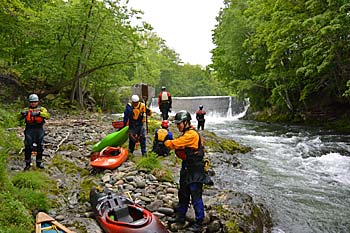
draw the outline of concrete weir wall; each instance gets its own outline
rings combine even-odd
[[[217,115],[225,117],[226,116],[230,116],[235,115],[244,111],[244,101],[238,101],[235,97],[227,96],[200,96],[198,97],[172,97],[173,102],[172,107],[172,111],[186,110],[193,114],[197,110],[199,105],[203,105],[206,112],[211,115]],[[152,102],[152,106],[158,106],[158,98],[153,98]]]

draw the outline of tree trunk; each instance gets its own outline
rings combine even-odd
[[[80,53],[81,55],[79,59],[78,58],[76,73],[75,71],[74,86],[71,95],[71,101],[76,100],[77,100],[80,107],[82,108],[86,107],[84,106],[83,95],[83,88],[81,84],[81,74],[85,72],[86,68],[86,64],[89,56],[89,49],[87,49],[87,47],[86,43],[88,35],[89,27],[89,20],[91,16],[92,12],[93,5],[95,0],[91,0],[91,3],[87,17],[83,35],[83,40],[81,46]]]

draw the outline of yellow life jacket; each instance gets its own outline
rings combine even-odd
[[[145,118],[144,114],[146,113],[146,108],[144,104],[140,103],[137,103],[139,104],[135,107],[131,104],[130,104],[132,108],[132,116],[133,120],[138,121],[136,120],[141,120],[143,122],[145,121],[144,116]]]
[[[168,131],[165,129],[162,128],[157,131],[158,137],[158,141],[164,141],[167,135],[168,135]]]

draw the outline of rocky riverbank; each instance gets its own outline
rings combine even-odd
[[[54,208],[50,210],[49,214],[68,227],[79,233],[99,233],[103,232],[94,218],[89,201],[89,191],[92,186],[106,187],[128,196],[157,215],[170,232],[186,232],[187,225],[194,220],[194,212],[191,207],[187,217],[188,222],[185,226],[169,223],[169,219],[174,216],[174,212],[177,202],[177,184],[180,164],[174,155],[159,159],[163,167],[172,172],[172,180],[164,179],[164,170],[148,171],[144,169],[137,168],[135,161],[140,156],[137,152],[118,168],[113,170],[96,171],[89,166],[90,153],[92,145],[114,130],[111,123],[115,116],[94,114],[87,117],[65,116],[54,114],[45,126],[47,134],[45,138],[45,168],[43,172],[47,173],[56,183],[56,189],[47,191],[49,196],[54,204]],[[203,196],[206,212],[205,227],[204,232],[269,232],[272,224],[268,210],[262,205],[254,201],[249,195],[232,190],[225,190],[219,189],[215,186],[205,187]],[[243,153],[250,149],[241,146],[232,141],[221,138],[210,132],[203,130],[202,135],[206,145],[207,156],[212,162],[211,174],[215,183],[215,169],[218,164],[230,162],[239,166],[239,160],[233,155],[238,152]],[[22,172],[24,164],[22,154],[10,156],[9,168],[13,172]],[[155,123],[149,125],[150,131],[147,137],[147,149],[150,150],[157,121],[153,119]],[[225,158],[217,156],[215,152],[222,152],[226,154]],[[23,137],[23,129],[18,129],[19,136]],[[171,130],[176,134],[175,129]]]

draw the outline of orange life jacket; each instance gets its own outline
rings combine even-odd
[[[40,107],[36,107],[38,108],[32,109],[30,108],[25,118],[26,119],[26,123],[29,124],[38,124],[38,125],[43,123],[44,122],[44,118],[39,115],[35,116],[31,116],[31,113],[34,112],[40,112]]]

